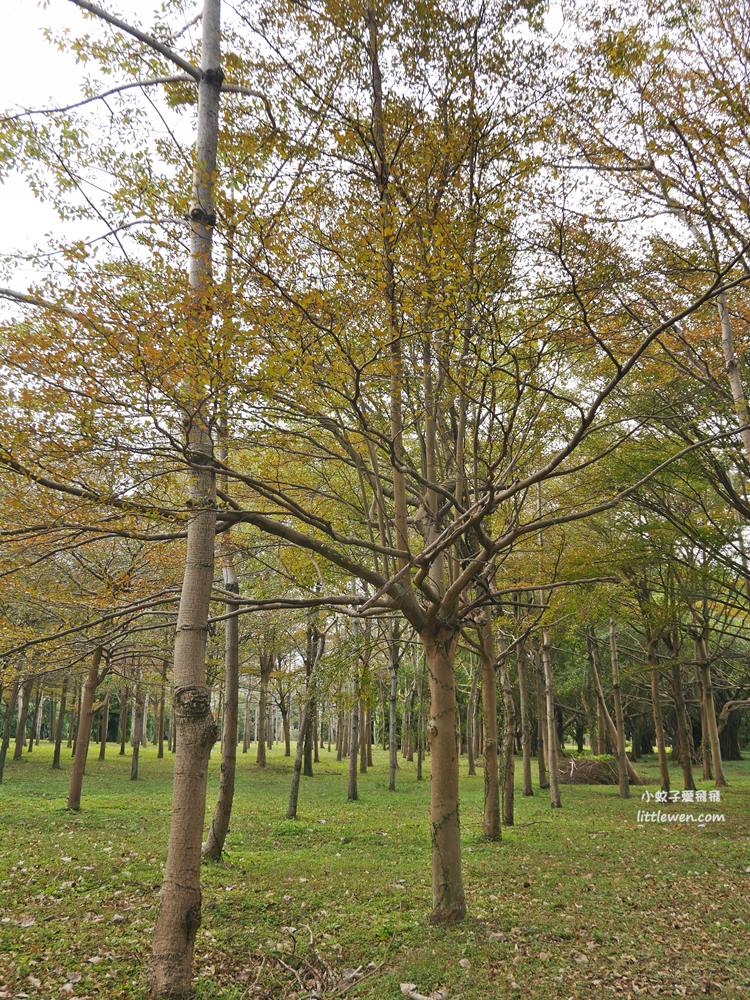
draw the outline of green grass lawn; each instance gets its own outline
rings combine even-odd
[[[482,772],[462,776],[463,858],[469,917],[456,929],[430,926],[429,761],[424,782],[417,783],[413,764],[401,762],[398,792],[387,792],[387,755],[376,750],[374,768],[360,778],[360,801],[347,803],[345,768],[324,750],[314,778],[303,778],[298,822],[284,820],[291,765],[276,748],[265,771],[254,765],[254,748],[240,759],[233,822],[223,863],[204,866],[203,922],[196,948],[197,997],[225,1000],[308,997],[317,980],[326,988],[316,996],[385,1000],[401,997],[400,982],[412,982],[426,995],[442,986],[451,999],[696,996],[750,997],[750,761],[726,765],[730,784],[719,805],[662,805],[663,811],[722,811],[727,821],[713,826],[637,824],[641,789],[623,802],[613,787],[562,786],[563,810],[551,811],[547,793],[516,799],[516,827],[503,830],[502,844],[487,844],[481,837]],[[171,760],[158,761],[153,747],[142,751],[141,780],[129,782],[130,762],[111,743],[105,763],[89,760],[80,815],[64,810],[70,755],[64,752],[62,773],[50,770],[51,747],[44,744],[20,762],[8,762],[0,796],[0,997],[135,999],[146,997],[146,966],[168,831]],[[219,753],[213,750],[208,808],[216,793]],[[651,783],[657,780],[654,762],[637,765]],[[673,769],[673,788],[681,788],[679,770]]]

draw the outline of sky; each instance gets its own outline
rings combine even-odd
[[[0,114],[26,109],[65,105],[81,96],[81,79],[85,69],[76,63],[70,53],[60,51],[43,35],[46,28],[56,33],[67,30],[73,35],[101,30],[94,21],[68,0],[1,0],[8,30],[0,33]],[[22,257],[37,245],[46,243],[45,235],[51,233],[73,238],[91,235],[91,223],[61,223],[52,206],[36,198],[21,174],[15,170],[0,182],[0,216],[3,220],[0,257],[14,256],[13,287],[28,286],[35,276],[31,267],[24,265]],[[159,0],[129,0],[113,4],[102,0],[104,7],[122,13],[129,21],[147,27]],[[547,26],[554,31],[561,21],[560,6],[552,2]],[[199,6],[198,0],[185,0],[186,22]],[[107,87],[115,81],[108,80]]]
[[[11,27],[0,34],[0,114],[26,108],[40,108],[68,103],[80,96],[82,67],[77,65],[69,53],[61,52],[43,36],[44,29],[48,28],[56,32],[68,28],[74,34],[93,30],[93,22],[68,0],[51,0],[44,6],[35,0],[2,0],[5,23]],[[7,254],[13,251],[27,252],[50,231],[62,231],[59,219],[51,206],[36,199],[20,174],[14,171],[0,185],[0,216],[3,220],[0,254]],[[141,23],[147,24],[156,5],[152,0],[128,0],[127,4],[112,5],[113,10],[129,9],[129,16],[142,18]],[[21,278],[25,270],[21,267],[16,271]],[[66,230],[70,235],[70,227],[66,223]]]

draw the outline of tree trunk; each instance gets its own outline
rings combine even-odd
[[[558,743],[555,718],[554,683],[548,632],[544,629],[542,647],[542,661],[544,674],[547,724],[547,750],[549,774],[550,801],[552,808],[561,808],[561,802],[558,783]]]
[[[216,491],[212,444],[200,403],[194,402],[189,424],[187,454],[191,461],[191,491],[185,569],[178,615],[174,657],[174,706],[178,735],[174,768],[172,816],[168,854],[155,929],[151,965],[151,987],[154,997],[188,997],[192,992],[192,966],[195,938],[201,917],[200,864],[209,754],[216,737],[205,670],[208,616],[214,575],[214,539],[216,523]],[[193,298],[192,309],[193,335],[198,343],[204,343],[210,326],[211,254],[215,218],[214,191],[216,180],[219,103],[223,75],[220,65],[220,0],[203,0],[201,73],[198,85],[198,117],[191,212],[191,247],[189,277]],[[206,386],[193,384],[190,388],[193,401],[204,398]]]
[[[130,692],[129,685],[125,685],[122,693],[118,697],[120,707],[119,730],[120,745],[119,756],[125,755],[127,736],[127,730]]]
[[[77,678],[74,683],[73,696],[72,702],[70,707],[70,711],[68,729],[68,734],[66,748],[71,748],[73,742],[77,716],[78,707],[80,698],[80,687]]]
[[[250,724],[251,708],[250,704],[251,694],[249,685],[245,696],[244,715],[243,738],[243,754],[247,753],[248,751],[250,740]]]
[[[544,685],[543,666],[540,651],[536,649],[534,659],[536,686],[537,730],[537,751],[539,782],[540,789],[549,789],[549,783],[546,765],[547,723],[546,698],[544,691]]]
[[[166,686],[167,662],[165,658],[162,668],[158,714],[158,744],[157,759],[163,759],[164,755],[164,729]]]
[[[5,714],[2,743],[0,746],[0,783],[2,783],[6,758],[11,737],[12,721],[12,717],[16,707],[18,696],[21,686],[20,680],[15,679],[11,687]]]
[[[616,752],[618,768],[618,780],[620,796],[624,798],[630,798],[629,782],[625,741],[625,731],[620,684],[619,662],[614,622],[611,618],[609,624],[609,637],[614,708],[615,712],[616,742]]]
[[[596,663],[597,659],[597,651],[594,636],[590,635],[588,641],[589,654],[596,691],[599,704],[599,711],[602,721],[601,725],[609,737],[610,742],[617,747],[617,728],[608,711],[599,673]],[[635,769],[625,753],[624,760],[629,783],[643,785],[645,782]]]
[[[109,721],[109,692],[105,696],[100,724],[100,734],[99,759],[101,761],[105,760],[108,727]]]
[[[92,708],[96,690],[100,682],[99,667],[102,656],[102,647],[96,647],[92,656],[84,686],[79,716],[75,755],[71,772],[67,804],[68,808],[74,811],[79,811],[83,780],[90,739],[92,716]]]
[[[145,700],[140,688],[140,684],[137,684],[135,689],[133,711],[132,748],[131,771],[131,781],[138,780],[139,770],[139,753],[141,744],[142,732],[142,723],[144,704]]]
[[[398,688],[398,671],[400,659],[400,649],[399,645],[400,633],[398,623],[394,623],[389,649],[390,664],[389,717],[388,746],[389,750],[389,783],[388,787],[390,791],[396,791],[397,753],[398,746],[397,739],[397,710]]]
[[[723,769],[720,744],[713,693],[711,672],[705,636],[701,635],[695,640],[696,656],[703,683],[705,710],[715,787],[720,788],[728,785]]]
[[[485,838],[492,841],[497,841],[501,839],[500,820],[500,800],[498,766],[498,744],[496,684],[494,639],[491,622],[485,621],[479,628],[480,649],[482,676],[482,704],[485,731],[484,754],[484,790],[483,833]],[[509,791],[506,783],[508,774],[507,761],[504,761],[504,798],[503,802],[504,820],[508,826],[513,824],[512,751],[511,756],[510,806],[508,811],[505,798]],[[507,751],[507,734],[505,730],[504,751]],[[503,692],[505,705],[505,690]]]
[[[28,752],[31,753],[36,739],[38,743],[38,731],[40,715],[40,711],[42,703],[42,688],[41,681],[37,684],[36,691],[36,695],[34,703],[34,710],[32,714],[31,729],[29,739]]]
[[[25,733],[28,710],[32,692],[33,680],[34,679],[30,678],[23,682],[21,690],[21,704],[18,716],[16,732],[16,739],[13,759],[17,760],[21,759],[25,742]]]
[[[230,822],[235,785],[238,729],[239,694],[239,619],[236,613],[240,605],[228,598],[225,605],[228,616],[224,623],[224,643],[225,675],[222,753],[219,793],[208,834],[202,849],[203,856],[218,861],[221,857]],[[235,570],[230,538],[228,530],[222,536],[221,543],[224,591],[239,595],[239,586]],[[227,461],[225,444],[223,444],[221,460]]]
[[[468,760],[468,775],[475,775],[476,771],[474,729],[475,725],[474,712],[474,707],[477,700],[478,690],[478,672],[476,666],[473,666],[472,671],[470,694],[466,709],[466,745]]]
[[[359,745],[359,725],[360,711],[358,700],[353,703],[351,714],[351,729],[349,762],[348,781],[348,789],[347,796],[349,801],[358,799],[357,772]]]
[[[648,660],[651,665],[651,693],[655,734],[659,762],[661,790],[668,793],[670,789],[670,782],[665,742],[659,685],[659,672],[657,668],[656,655],[653,640],[647,640],[647,647]]]
[[[702,769],[702,776],[704,780],[711,780],[713,776],[711,765],[710,749],[708,733],[708,726],[705,694],[703,680],[700,669],[696,662],[695,667],[696,679],[699,691],[701,726],[701,745],[700,745]]]
[[[53,744],[55,740],[57,711],[57,700],[55,696],[50,697],[50,713],[49,730],[48,741]]]
[[[266,767],[266,738],[268,685],[273,659],[272,655],[266,652],[260,652],[260,683],[258,707],[256,717],[256,727],[257,747],[256,762],[261,767]]]
[[[457,634],[447,629],[435,626],[422,634],[429,680],[431,701],[428,727],[432,765],[431,802],[432,879],[433,899],[432,921],[436,923],[452,923],[462,919],[467,911],[462,882],[459,807],[459,776],[457,742],[457,711],[454,664]]]
[[[294,762],[287,813],[287,818],[293,820],[297,818],[298,799],[304,749],[304,741],[303,734],[307,728],[307,717],[309,713],[309,699],[306,698],[299,724],[299,729]]]
[[[671,666],[671,676],[675,705],[676,731],[678,754],[683,773],[683,788],[690,790],[696,789],[692,771],[691,751],[690,738],[688,728],[688,719],[683,690],[680,664],[674,661]]]
[[[55,737],[55,741],[53,754],[52,769],[60,769],[60,758],[64,727],[66,708],[67,695],[69,683],[69,676],[65,674],[63,680],[59,710],[56,726]]]
[[[529,702],[526,669],[526,660],[524,644],[520,642],[516,648],[516,658],[519,694],[519,702],[521,725],[522,768],[522,796],[533,796],[531,769],[531,735],[529,709]]]

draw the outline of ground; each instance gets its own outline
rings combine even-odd
[[[414,764],[401,763],[396,794],[387,791],[387,755],[376,750],[374,768],[360,778],[360,800],[347,803],[345,767],[324,749],[314,778],[302,778],[299,821],[284,820],[292,763],[276,748],[263,772],[254,763],[254,748],[239,758],[235,811],[224,862],[203,866],[204,912],[196,950],[197,996],[206,1000],[287,1000],[297,997],[396,1000],[403,982],[414,983],[423,995],[443,988],[452,1000],[703,996],[750,998],[750,760],[726,765],[730,787],[721,793],[721,804],[656,806],[642,802],[640,788],[625,802],[613,787],[562,786],[563,810],[550,810],[547,792],[516,798],[516,826],[503,830],[502,844],[486,843],[481,836],[482,771],[470,777],[462,760],[462,829],[468,917],[457,929],[431,927],[428,825],[429,767],[424,782],[416,782]],[[171,759],[157,760],[154,747],[141,751],[141,779],[129,781],[130,761],[109,744],[106,761],[89,760],[80,815],[64,810],[71,751],[64,752],[64,771],[51,771],[51,747],[43,743],[21,762],[8,762],[0,796],[0,997],[135,1000],[146,997],[146,964],[168,831]],[[726,822],[707,825],[638,823],[637,812],[646,808],[672,812],[722,812]],[[214,749],[208,799],[211,808],[218,782],[219,752]],[[638,765],[655,791],[656,766],[650,761]],[[680,789],[680,772],[672,770],[673,788]]]

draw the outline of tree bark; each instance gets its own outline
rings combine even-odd
[[[119,755],[124,757],[126,746],[130,691],[129,685],[125,685],[118,697],[120,709],[119,726],[119,732],[120,744]]]
[[[59,710],[57,718],[54,740],[54,749],[53,754],[52,769],[60,769],[60,758],[64,727],[66,708],[67,695],[69,683],[69,676],[65,674],[63,680]]]
[[[479,626],[479,633],[482,676],[482,704],[485,731],[484,754],[484,790],[483,833],[485,838],[492,841],[497,841],[501,839],[500,820],[500,798],[498,768],[498,749],[497,704],[494,639],[491,622],[485,621]],[[503,802],[504,820],[508,826],[513,824],[513,813],[512,762],[510,785],[510,808],[506,807],[505,797],[508,793],[507,780],[508,774],[507,761],[504,760],[504,795]],[[507,733],[504,742],[504,752],[507,751]]]
[[[537,730],[537,752],[539,783],[540,789],[549,789],[549,783],[546,764],[547,723],[546,700],[544,690],[544,681],[542,660],[540,651],[536,649],[534,657],[534,664],[536,684]]]
[[[400,631],[398,623],[394,621],[389,646],[389,664],[390,678],[389,701],[389,727],[388,738],[389,760],[389,783],[388,787],[390,791],[396,791],[397,753],[398,748],[397,735],[398,671],[400,660]]]
[[[306,697],[300,718],[298,736],[292,775],[287,813],[287,818],[293,820],[297,819],[300,780],[302,771],[302,764],[304,749],[304,740],[303,735],[307,727],[307,717],[309,713],[309,700]]]
[[[18,696],[21,686],[20,680],[15,679],[11,687],[8,702],[6,706],[2,743],[0,746],[0,783],[2,783],[6,758],[11,736],[12,721],[12,717],[16,707]]]
[[[130,781],[138,780],[139,772],[139,755],[142,737],[142,722],[145,700],[140,687],[140,682],[136,686],[134,697],[132,729],[132,747],[131,770]]]
[[[432,922],[449,924],[463,919],[467,910],[462,882],[459,807],[459,776],[457,742],[457,711],[454,663],[457,634],[451,630],[435,625],[425,630],[421,637],[424,645],[431,700],[428,727],[432,767],[431,796],[432,883],[433,897]]]
[[[695,639],[696,656],[703,683],[703,691],[705,706],[705,711],[715,788],[726,787],[728,783],[724,774],[713,692],[711,672],[707,644],[704,634]]]
[[[347,798],[351,801],[358,799],[357,771],[359,747],[359,722],[360,714],[359,701],[358,699],[352,704],[351,716],[350,743]]]
[[[260,657],[260,679],[259,698],[256,719],[257,752],[256,761],[260,767],[266,767],[266,738],[268,690],[269,680],[273,662],[273,655],[261,650]]]
[[[466,745],[468,760],[468,775],[475,775],[476,771],[475,748],[474,730],[475,726],[474,709],[478,695],[478,672],[475,664],[472,669],[470,693],[466,709]]]
[[[614,621],[610,618],[609,625],[609,636],[613,697],[615,713],[616,743],[615,742],[618,770],[618,780],[620,796],[625,799],[630,797],[629,781],[625,740],[625,731],[620,682],[619,662]]]
[[[92,716],[92,709],[96,690],[101,680],[99,673],[99,667],[102,656],[102,648],[97,646],[92,655],[83,691],[79,715],[75,754],[70,779],[67,804],[68,808],[79,812],[83,780],[90,739]]]
[[[661,789],[668,793],[670,789],[670,782],[665,742],[659,685],[659,673],[656,659],[655,640],[647,640],[647,654],[651,669],[651,694],[655,734],[659,764]]]
[[[531,765],[531,738],[528,691],[525,659],[526,657],[524,643],[519,643],[516,648],[516,658],[519,694],[519,702],[521,726],[522,764],[522,796],[533,796]]]
[[[177,624],[174,655],[174,710],[178,735],[174,767],[172,815],[168,853],[154,935],[151,965],[151,986],[153,997],[188,997],[192,991],[192,968],[195,939],[201,916],[200,864],[209,754],[216,737],[206,679],[207,622],[213,583],[216,516],[216,482],[213,467],[213,447],[201,402],[207,387],[195,383],[190,387],[191,403],[187,434],[187,455],[191,463],[190,500],[191,515],[187,526],[187,551]],[[198,87],[198,120],[194,166],[189,279],[193,298],[191,309],[192,332],[198,342],[204,342],[211,318],[212,254],[220,93],[223,75],[220,63],[220,0],[204,0],[201,28],[202,32],[201,72]]]
[[[671,674],[672,686],[675,702],[676,735],[679,758],[683,773],[683,788],[690,790],[696,790],[692,769],[690,738],[688,728],[688,716],[684,697],[680,664],[674,661],[671,666]]]
[[[107,737],[107,733],[109,721],[109,692],[105,696],[104,703],[102,707],[102,715],[100,725],[100,734],[99,759],[101,761],[105,760]]]
[[[549,774],[550,801],[552,808],[561,808],[562,804],[560,797],[558,781],[558,743],[555,718],[554,683],[549,637],[547,630],[543,630],[542,660],[544,675],[547,723],[547,750]]]
[[[219,792],[211,824],[202,851],[204,857],[217,861],[221,858],[230,823],[235,785],[238,732],[239,692],[239,619],[236,613],[240,605],[228,598],[225,605],[228,616],[224,623],[224,647],[225,669],[224,702],[222,752]],[[239,586],[235,569],[230,537],[228,531],[222,535],[221,544],[224,590],[239,596]],[[223,444],[221,460],[227,461],[226,451]]]
[[[167,660],[165,659],[162,666],[160,692],[158,714],[158,744],[157,759],[163,759],[164,755],[164,728],[165,710],[166,688]]]
[[[43,697],[41,680],[37,685],[36,690],[36,695],[34,703],[34,709],[32,716],[29,739],[28,752],[31,753],[34,747],[35,739],[38,743],[38,733],[40,721],[40,713]]]
[[[16,732],[16,738],[13,759],[17,760],[21,759],[25,743],[25,734],[27,717],[33,684],[33,678],[30,678],[23,682],[21,689],[21,704],[18,716]]]
[[[244,713],[243,738],[243,746],[242,750],[243,754],[247,753],[248,751],[250,740],[250,723],[251,709],[250,702],[251,696],[250,687],[249,685],[245,696]]]

